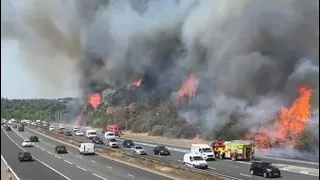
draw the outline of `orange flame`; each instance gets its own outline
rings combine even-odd
[[[135,81],[132,83],[132,87],[139,87],[141,85],[142,79],[141,77],[139,80]]]
[[[260,128],[258,133],[253,136],[248,134],[244,135],[244,139],[254,139],[257,148],[261,150],[267,150],[273,147],[272,145],[297,145],[297,136],[306,129],[307,122],[310,117],[310,102],[312,94],[312,88],[306,86],[302,86],[298,88],[299,96],[293,103],[291,107],[288,109],[284,107],[281,110],[276,122],[272,126]]]
[[[96,108],[101,102],[101,95],[98,93],[93,93],[95,94],[90,94],[88,97],[88,102],[93,106],[91,107]]]
[[[180,97],[186,96],[190,97],[194,97],[196,92],[197,86],[197,80],[195,75],[191,73],[183,83],[181,87],[178,92],[177,92]]]

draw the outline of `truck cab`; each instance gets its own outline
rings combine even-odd
[[[191,147],[191,151],[194,155],[195,154],[202,156],[204,160],[213,160],[215,159],[214,154],[209,145],[205,144],[192,144]]]
[[[120,131],[119,125],[115,124],[109,124],[111,125],[107,125],[107,126],[103,131],[102,133],[104,134],[106,132],[111,132],[116,136],[120,136],[121,134],[121,129]]]

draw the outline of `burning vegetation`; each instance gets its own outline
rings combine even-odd
[[[8,19],[2,19],[2,38],[18,41],[22,56],[19,58],[28,65],[33,73],[41,73],[37,77],[46,78],[44,84],[51,82],[57,87],[72,83],[65,82],[75,77],[79,85],[84,105],[77,117],[77,123],[103,127],[107,124],[119,124],[122,129],[162,136],[185,138],[232,139],[253,138],[261,149],[272,149],[276,146],[304,146],[300,144],[302,134],[310,134],[315,148],[319,151],[319,129],[310,127],[319,126],[319,116],[310,118],[310,113],[319,110],[319,1],[315,0],[302,1],[298,0],[246,0],[236,1],[218,0],[212,1],[190,0],[177,1],[165,0],[123,1],[91,1],[87,3],[78,0],[60,1],[44,1],[34,0],[35,7],[31,5],[25,8],[14,8],[8,5],[4,9]],[[314,87],[298,86],[299,96],[295,99],[297,86],[302,84]],[[79,78],[72,70],[75,66],[78,71]],[[15,13],[21,9],[23,12]],[[270,117],[276,117],[266,121]]]

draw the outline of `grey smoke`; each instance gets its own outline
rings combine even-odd
[[[245,116],[236,127],[254,130],[256,125],[274,115],[281,106],[289,106],[297,95],[297,85],[308,83],[314,87],[314,94],[312,98],[313,108],[318,110],[319,75],[319,0],[243,0],[239,1],[217,0],[134,0],[130,1],[120,0],[111,1],[93,0],[89,1],[71,0],[62,1],[32,0],[28,7],[20,8],[1,3],[7,7],[2,13],[1,26],[1,39],[16,39],[20,44],[24,62],[29,69],[48,81],[58,86],[63,84],[68,88],[72,81],[79,83],[80,90],[85,93],[106,88],[116,88],[129,83],[147,74],[156,77],[155,81],[156,87],[174,88],[190,72],[194,72],[199,80],[198,94],[192,101],[189,109],[183,111],[179,114],[186,118],[204,121],[205,126],[216,129],[228,123],[229,115],[236,112]]]

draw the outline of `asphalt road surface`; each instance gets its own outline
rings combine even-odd
[[[267,160],[275,163],[280,169],[282,173],[282,180],[298,180],[302,179],[307,180],[311,180],[318,179],[319,169],[319,164],[315,163],[306,163],[298,161],[290,161],[275,159],[271,160]],[[261,179],[262,177],[257,176],[253,176],[249,174],[250,162],[244,162],[240,161],[234,162],[230,160],[217,160],[215,161],[208,161],[209,168],[208,171],[210,171],[234,177],[241,179],[251,179],[249,180]],[[171,150],[171,156],[159,156],[153,154],[153,148],[157,145],[161,145],[155,142],[149,143],[134,140],[136,144],[140,145],[148,152],[147,156],[167,162],[182,164],[182,160],[184,153],[190,151],[186,149],[178,149],[178,147],[169,147]],[[86,137],[72,136],[80,141],[91,142]],[[67,131],[72,131],[72,126],[66,125]],[[104,136],[100,132],[96,132],[100,135],[99,136]]]
[[[130,180],[134,179],[145,180],[166,180],[171,178],[169,178],[121,163],[117,162],[95,155],[89,156],[91,155],[85,156],[80,155],[75,147],[67,147],[69,154],[54,154],[54,147],[60,143],[35,133],[25,128],[25,132],[19,132],[15,129],[10,132],[4,132],[2,129],[1,140],[1,148],[3,156],[8,159],[8,163],[16,173],[17,175],[23,177],[20,179],[35,180],[42,179],[51,180],[67,179],[78,180],[105,180],[109,179],[116,180]],[[40,138],[40,142],[34,143],[36,147],[24,148],[25,149],[33,154],[39,161],[20,163],[17,159],[17,152],[23,151],[17,146],[20,145],[23,139],[28,139],[31,135],[36,135]],[[37,166],[33,168],[31,165]],[[10,143],[10,146],[6,145]]]

